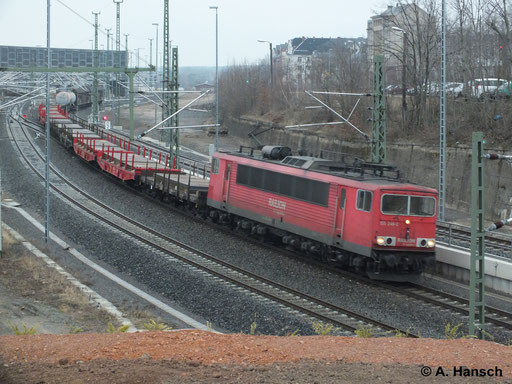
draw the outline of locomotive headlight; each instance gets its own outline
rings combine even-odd
[[[435,240],[433,239],[429,239],[427,242],[427,247],[432,248],[435,246]]]
[[[383,237],[379,237],[381,236],[377,237],[376,242],[377,240],[377,244],[381,246],[385,244],[385,238]]]
[[[406,219],[405,222],[406,225],[408,225],[412,222],[408,219]]]

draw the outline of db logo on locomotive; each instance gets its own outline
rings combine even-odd
[[[286,202],[278,200],[273,198],[269,198],[268,203],[269,206],[275,208],[283,210],[285,210],[286,206]]]

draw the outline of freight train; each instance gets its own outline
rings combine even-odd
[[[81,157],[133,186],[165,201],[174,201],[217,223],[258,238],[345,268],[361,272],[374,279],[393,281],[411,281],[435,261],[435,245],[437,194],[436,190],[404,182],[398,170],[392,166],[365,162],[357,160],[351,163],[334,161],[308,156],[294,156],[289,148],[280,146],[265,146],[260,152],[242,147],[239,152],[217,152],[213,154],[209,179],[184,172],[171,166],[168,158],[138,145],[124,142],[111,133],[91,126],[86,129],[70,121],[57,110],[51,110],[52,132],[70,146]],[[44,117],[44,108],[40,106],[40,117]]]
[[[81,108],[88,107],[92,105],[92,96],[91,92],[85,90],[77,89],[72,89],[70,90],[62,90],[57,93],[55,99],[57,104],[62,106],[69,110],[75,110]],[[103,99],[103,90],[99,88],[98,93],[98,101],[101,106]]]

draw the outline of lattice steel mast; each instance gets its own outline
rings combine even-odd
[[[373,97],[374,103],[372,120],[373,124],[372,143],[372,152],[371,161],[377,163],[386,163],[386,101],[384,91],[384,57],[380,55],[376,55],[374,58],[374,93]]]
[[[471,228],[471,246],[470,269],[469,298],[470,302],[469,309],[469,321],[468,325],[469,335],[476,336],[483,339],[485,335],[485,243],[484,214],[485,207],[484,194],[484,166],[483,162],[484,156],[483,150],[484,142],[482,132],[473,132],[472,137],[472,159]]]
[[[177,112],[178,108],[178,99],[179,101],[178,92],[178,47],[172,47],[171,84],[171,90],[174,91],[170,96],[170,111],[171,115]],[[179,152],[179,129],[171,129],[170,132],[170,158],[176,158],[176,165],[178,164]],[[179,118],[177,113],[175,116],[170,119],[170,126],[177,127],[179,123]],[[174,147],[174,153],[172,152]]]
[[[441,80],[442,88],[440,94],[440,144],[439,167],[439,204],[438,202],[439,209],[438,216],[440,220],[445,221],[445,209],[446,187],[446,7],[445,0],[442,0],[442,34],[441,55]]]
[[[124,0],[113,0],[116,5],[116,60],[115,67],[121,68],[120,45],[120,5]],[[118,99],[116,102],[115,114],[116,120],[116,125],[119,126],[120,124],[120,105]],[[116,81],[115,88],[116,92],[115,93],[117,98],[119,98],[120,89],[119,84],[120,78],[119,73],[116,73],[115,80]]]
[[[99,107],[98,104],[98,74],[96,71],[93,75],[93,81],[92,104],[92,120],[93,124],[97,124],[98,122]],[[95,38],[94,55],[93,66],[98,69],[99,65],[99,61],[98,42],[98,28],[99,26],[98,21],[98,17],[101,12],[91,12],[95,17]]]
[[[162,91],[171,91],[170,82],[170,65],[169,42],[169,0],[164,0],[164,9],[163,32],[163,61],[162,72],[163,70],[162,79]],[[169,92],[165,92],[162,97],[163,101],[162,110],[162,121],[169,117],[171,115],[170,110],[170,101],[171,97]],[[166,135],[166,144],[169,144],[169,132]],[[171,150],[172,153],[172,147]]]
[[[171,60],[169,29],[169,0],[164,0],[163,42],[163,90],[168,92],[163,92],[162,121],[177,112],[178,108],[178,95],[176,92],[178,89],[178,50],[176,46],[172,50],[172,63]],[[177,129],[170,130],[166,137],[166,144],[168,144],[170,149],[170,159],[177,165],[179,150],[179,134]],[[170,126],[178,126],[178,116],[170,118]]]
[[[105,73],[105,93],[104,98],[110,100],[110,77],[109,73]],[[110,56],[110,34],[111,28],[106,28],[107,34],[107,43],[106,45],[107,51],[106,55]],[[105,66],[107,66],[108,58],[108,56],[106,56],[107,58],[107,62],[106,60]]]

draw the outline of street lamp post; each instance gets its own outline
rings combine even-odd
[[[125,37],[125,49],[128,54],[128,38],[129,34],[123,34]],[[127,68],[129,65],[129,63],[127,63]]]
[[[155,40],[156,48],[156,52],[155,57],[156,55],[155,66],[155,71],[158,76],[158,37],[159,33],[158,32],[158,28],[159,24],[157,23],[152,23],[152,25],[156,26],[156,35]]]
[[[216,92],[215,90],[216,96],[216,133],[215,150],[218,150],[218,145],[219,123],[219,102],[218,104],[219,97],[219,93],[218,70],[218,6],[212,6],[208,7],[211,9],[215,9],[216,19]]]
[[[396,27],[392,27],[392,29],[398,31],[402,32],[403,37],[402,58],[402,127],[404,130],[405,124],[407,107],[406,96],[406,60],[407,38],[407,32],[400,28]]]
[[[257,40],[258,42],[263,43],[267,43],[269,44],[270,56],[270,84],[272,87],[273,81],[273,53],[272,44],[270,41],[258,40]]]
[[[330,82],[331,70],[331,64],[333,48],[330,48],[328,52],[328,68],[329,80]]]
[[[107,33],[107,51],[110,50],[110,32],[112,28],[107,28],[105,29]]]
[[[145,48],[137,48],[137,67],[140,68],[140,50]]]
[[[46,75],[46,100],[45,105],[46,109],[45,128],[46,137],[45,170],[45,243],[48,243],[50,236],[50,179],[49,181],[50,174],[50,169],[49,165],[50,159],[50,71]],[[50,25],[51,19],[50,14],[51,0],[47,0],[47,68],[50,69],[51,65],[50,31]],[[2,230],[0,222],[0,233]],[[1,200],[0,202],[0,211],[1,209]]]
[[[149,56],[150,66],[152,66],[152,46],[153,38],[148,38],[148,39],[150,42],[150,52]]]

